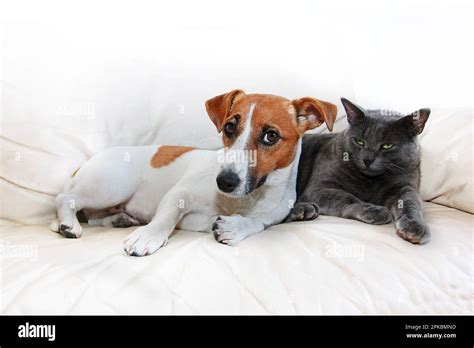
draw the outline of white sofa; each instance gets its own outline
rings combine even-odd
[[[473,230],[472,177],[470,152],[472,113],[460,110],[446,115],[434,110],[421,141],[423,149],[422,190],[424,198],[432,201],[425,204],[425,218],[432,231],[431,243],[421,246],[411,245],[395,235],[393,225],[374,226],[351,220],[322,216],[313,221],[277,225],[232,247],[218,244],[211,234],[183,231],[176,231],[169,244],[152,256],[140,258],[127,257],[122,250],[123,239],[133,230],[86,227],[83,236],[77,240],[66,239],[49,230],[48,223],[54,216],[53,200],[63,179],[74,171],[80,160],[25,147],[9,139],[2,139],[2,216],[0,233],[2,250],[1,307],[3,313],[20,314],[89,314],[237,313],[318,314],[423,313],[472,313],[472,246]],[[446,133],[445,124],[440,119],[452,119],[454,124],[464,125],[458,135],[453,133],[439,145],[440,133]],[[449,153],[441,149],[453,145]],[[337,128],[344,127],[342,119]],[[457,162],[448,157],[457,156]]]
[[[463,74],[471,64],[469,47],[451,36],[464,34],[470,25],[465,8],[422,4],[407,9],[395,1],[386,7],[372,4],[372,12],[351,8],[352,1],[341,5],[316,5],[311,1],[300,2],[297,7],[275,5],[272,16],[261,18],[265,5],[253,3],[251,13],[242,5],[230,9],[207,2],[188,2],[183,13],[178,3],[161,9],[150,3],[126,6],[113,2],[114,16],[104,3],[76,7],[73,12],[61,2],[39,7],[32,2],[34,17],[24,12],[22,6],[11,5],[3,41],[0,188],[0,312],[7,314],[406,314],[473,314],[473,109],[451,107],[468,105],[470,79]],[[337,103],[341,95],[370,108],[388,106],[406,112],[429,106],[434,110],[420,139],[423,151],[421,193],[425,202],[425,218],[432,231],[431,243],[422,246],[412,245],[397,237],[392,225],[374,226],[351,220],[322,216],[314,221],[276,225],[231,247],[216,243],[211,234],[177,231],[167,246],[148,258],[127,257],[122,250],[124,239],[132,230],[86,227],[82,239],[70,240],[48,230],[55,213],[54,198],[68,177],[92,154],[111,145],[172,144],[217,148],[221,141],[204,111],[204,100],[234,88],[278,94],[293,98],[309,95]],[[371,29],[374,22],[406,23],[407,16],[416,19],[417,26],[377,25],[377,29],[383,40]],[[407,62],[404,50],[414,51],[433,50],[430,59],[412,53]],[[285,18],[299,18],[299,25],[281,26]],[[449,64],[449,52],[459,52],[457,64]],[[335,131],[345,128],[344,118],[340,114]],[[430,22],[457,24],[441,28],[430,26]],[[441,84],[429,82],[435,68]],[[406,83],[408,75],[425,84]],[[393,48],[387,55],[383,43]],[[244,26],[240,19],[251,16]]]

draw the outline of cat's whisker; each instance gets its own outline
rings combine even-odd
[[[390,163],[390,166],[389,164],[388,168],[396,173],[403,174],[407,173],[407,172],[406,168],[404,168],[394,163]]]

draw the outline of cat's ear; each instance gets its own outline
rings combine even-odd
[[[332,131],[334,122],[337,115],[337,106],[331,103],[313,98],[309,97],[302,98],[291,101],[292,110],[290,111],[296,113],[297,125],[300,132],[303,133],[308,130],[318,127],[324,122],[325,122],[329,131]]]
[[[423,108],[413,113],[403,117],[396,122],[398,126],[403,128],[403,130],[411,136],[415,136],[421,134],[424,128],[430,114],[431,110],[428,108]]]
[[[345,98],[341,98],[341,101],[346,112],[348,121],[351,125],[363,119],[366,113],[366,111],[361,107],[353,103],[347,99]]]

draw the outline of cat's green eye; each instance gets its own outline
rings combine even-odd
[[[395,144],[386,143],[388,144],[384,144],[383,143],[382,148],[386,150],[388,149],[391,149],[394,145]]]
[[[358,145],[363,146],[365,145],[365,141],[359,138],[355,138],[355,141]]]

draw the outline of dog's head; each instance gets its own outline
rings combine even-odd
[[[214,97],[206,102],[206,108],[210,118],[215,125],[218,131],[223,133],[223,141],[225,148],[220,154],[221,167],[217,179],[217,185],[221,191],[232,196],[242,196],[250,193],[255,189],[263,185],[270,174],[275,170],[287,167],[294,161],[298,142],[305,131],[319,126],[324,122],[331,131],[337,112],[337,107],[333,104],[309,97],[293,100],[273,95],[255,94],[246,95],[243,90],[234,90],[228,93]]]

